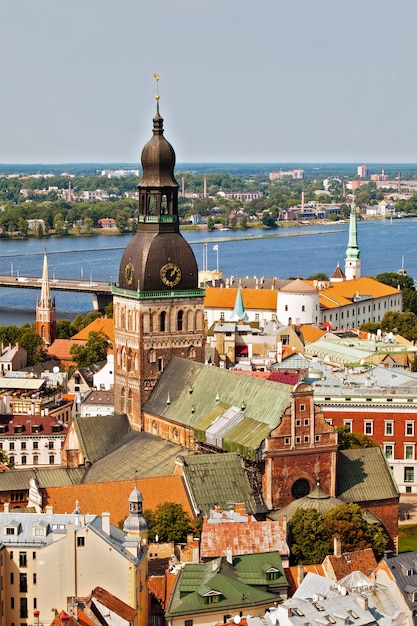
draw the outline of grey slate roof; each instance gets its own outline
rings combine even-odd
[[[306,496],[295,500],[285,507],[268,515],[268,518],[275,521],[284,519],[285,516],[289,520],[290,520],[298,508],[307,509],[314,509],[323,514],[324,515],[328,513],[329,511],[343,503],[340,499],[331,497],[318,485],[311,493]]]
[[[237,450],[242,454],[253,460],[260,445],[270,431],[280,423],[281,415],[290,402],[291,386],[283,384],[255,378],[231,371],[179,358],[174,356],[166,367],[144,407],[144,411],[155,414],[198,430],[199,425],[220,401],[227,407],[245,407],[244,418],[233,430],[225,433],[222,445],[230,452]]]
[[[417,552],[410,552],[388,558],[384,558],[383,561],[385,565],[390,572],[395,581],[398,588],[408,606],[412,612],[417,611],[417,601],[413,600],[414,595],[417,591]],[[414,617],[414,623],[416,623],[416,618]]]
[[[53,487],[70,485],[80,483],[86,471],[85,467],[72,469],[67,469],[59,467],[40,468],[36,471],[36,477],[39,481],[40,487]],[[29,480],[35,476],[35,472],[31,469],[19,470],[4,471],[0,473],[0,491],[29,490]]]
[[[382,449],[379,447],[342,450],[338,452],[337,491],[338,497],[346,502],[363,502],[395,498],[399,498],[399,491]]]
[[[252,489],[241,458],[237,454],[231,453],[211,454],[182,457],[184,465],[183,469],[185,481],[195,510],[199,510],[203,515],[208,516],[216,504],[224,510],[229,509],[235,503],[244,503],[248,514],[264,513],[267,509],[263,501],[262,493]]]

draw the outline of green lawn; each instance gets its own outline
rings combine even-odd
[[[417,551],[417,524],[412,524],[408,525],[401,525],[399,528],[399,545],[398,549],[399,553],[401,553],[413,551]]]

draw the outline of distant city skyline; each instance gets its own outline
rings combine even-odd
[[[240,162],[291,163],[323,162],[356,163],[404,163],[417,162],[412,122],[417,101],[417,87],[413,79],[417,45],[414,30],[417,6],[413,0],[373,0],[336,3],[332,0],[286,2],[270,0],[255,3],[244,0],[160,0],[157,6],[149,0],[73,0],[70,4],[47,0],[21,0],[1,6],[0,49],[3,62],[3,82],[0,124],[0,163],[139,163],[142,145],[151,137],[156,88],[153,73],[159,73],[160,110],[165,122],[165,136],[175,147],[178,163]]]

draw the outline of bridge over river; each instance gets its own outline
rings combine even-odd
[[[49,281],[50,290],[86,293],[92,293],[94,310],[104,310],[105,306],[112,301],[111,288],[111,283],[104,281],[91,281],[76,279],[51,278]],[[20,276],[0,275],[0,287],[31,289],[36,289],[40,291],[41,287],[42,279],[38,277]]]

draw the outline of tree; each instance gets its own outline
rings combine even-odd
[[[340,450],[348,449],[367,448],[372,447],[376,447],[378,444],[372,439],[365,434],[361,433],[350,432],[348,425],[344,425],[335,428],[335,430],[338,434],[338,446]]]
[[[315,509],[306,509],[298,508],[290,521],[290,525],[292,541],[291,546],[291,552],[296,561],[303,564],[317,563],[321,563],[330,551],[331,547],[331,534],[322,514]]]
[[[262,216],[262,222],[265,227],[270,228],[275,228],[277,225],[272,216],[268,211],[265,211]]]
[[[187,536],[191,529],[191,525],[190,520],[187,514],[184,510],[181,504],[170,502],[164,502],[156,507],[155,512],[155,524],[153,528],[154,535],[149,534],[149,538],[154,539],[158,534],[158,540],[164,542],[182,542],[186,540]]]
[[[359,505],[354,503],[344,503],[329,511],[325,516],[325,522],[328,527],[333,538],[337,536],[341,537],[341,547],[343,552],[350,552],[369,548],[373,548],[378,557],[382,555],[387,543],[387,538],[380,527],[375,524],[368,524],[363,518]]]
[[[67,339],[71,338],[72,335],[75,334],[75,330],[72,326],[70,321],[66,319],[62,320],[58,320],[56,323],[56,328],[57,338],[62,339]]]
[[[36,363],[41,363],[47,359],[46,347],[44,342],[34,329],[28,325],[21,327],[22,331],[18,339],[19,345],[27,351],[27,365],[30,366]]]
[[[93,331],[88,334],[88,339],[85,345],[75,344],[71,346],[70,353],[78,367],[87,367],[93,364],[106,359],[108,350],[111,346],[110,341],[104,333]]]

